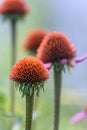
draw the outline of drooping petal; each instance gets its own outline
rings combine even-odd
[[[67,58],[66,60],[65,58],[61,60],[61,62],[63,65],[67,64]]]
[[[70,62],[70,66],[73,68],[74,68],[76,64],[75,60],[71,60]]]
[[[44,64],[47,69],[50,69],[52,65],[51,61],[50,63],[48,63]]]
[[[81,112],[77,114],[71,118],[70,123],[73,124],[79,121],[80,120],[84,119],[82,118],[87,118],[87,113],[85,112]]]
[[[86,54],[80,58],[75,60],[76,63],[78,63],[82,62],[87,59],[87,54]]]

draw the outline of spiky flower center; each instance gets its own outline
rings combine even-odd
[[[16,82],[16,84],[18,87],[20,91],[21,89],[22,93],[25,93],[27,89],[28,94],[29,93],[31,92],[31,89],[35,91],[36,88],[37,92],[38,93],[40,86],[43,87],[43,84],[45,80],[49,78],[49,74],[48,70],[47,70],[42,62],[38,59],[34,57],[28,57],[24,58],[17,62],[13,67],[10,75],[10,79]]]
[[[64,58],[68,60],[69,60],[75,57],[76,55],[76,50],[73,45],[68,39],[65,35],[59,32],[52,32],[48,34],[42,42],[37,52],[37,57],[45,63],[52,62],[52,63],[54,62],[58,62],[60,60],[64,59]]]

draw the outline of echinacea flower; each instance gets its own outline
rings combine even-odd
[[[25,130],[31,130],[32,124],[32,119],[33,109],[34,95],[35,91],[38,96],[39,92],[39,91],[42,87],[43,89],[44,81],[47,80],[49,77],[49,73],[48,71],[42,62],[38,59],[34,57],[27,57],[25,58],[24,58],[20,60],[14,65],[10,74],[10,79],[14,81],[14,83],[15,81],[18,89],[19,87],[19,91],[22,92],[22,96],[25,96],[26,98],[26,119]]]
[[[32,31],[31,31],[26,38],[24,44],[23,43],[23,48],[28,51],[29,51],[32,50],[30,51],[36,50],[37,50],[37,49],[40,45],[40,44],[44,38],[47,34],[48,32],[46,30],[42,29],[36,29]]]
[[[25,0],[3,0],[3,2],[1,6],[1,10],[0,8],[2,14],[6,17],[4,18],[9,18],[13,19],[14,17],[15,20],[23,16],[29,12],[29,9],[27,5],[24,1]]]
[[[50,33],[45,37],[37,51],[37,57],[45,63],[47,69],[48,67],[48,69],[51,68],[52,64],[54,64],[54,62],[55,62],[63,66],[66,65],[68,65],[68,67],[73,67],[71,68],[75,67],[76,64],[82,62],[87,59],[87,54],[84,55],[80,58],[75,58],[76,54],[76,50],[72,43],[71,43],[65,35],[59,32],[54,32]],[[59,42],[58,40],[59,38]]]
[[[78,113],[75,115],[70,119],[70,123],[73,124],[85,118],[87,118],[87,104],[86,104],[83,111]]]
[[[50,62],[55,62],[61,60],[65,58],[65,59],[69,60],[75,57],[76,55],[76,51],[73,45],[68,39],[65,35],[59,32],[52,32],[48,34],[42,42],[40,48],[39,46],[37,57],[45,63]]]
[[[45,63],[51,63],[53,64],[58,63],[58,65],[56,66],[61,67],[61,65],[65,65],[67,62],[68,67],[70,65],[70,61],[76,56],[76,50],[74,46],[68,39],[65,34],[64,34],[60,32],[52,32],[47,35],[46,36],[42,42],[40,46],[37,51],[37,58],[38,58],[44,62]]]
[[[40,85],[43,85],[43,82],[47,79],[49,78],[49,74],[47,69],[46,68],[43,63],[36,58],[34,57],[28,57],[24,58],[19,61],[14,65],[10,74],[10,79],[14,81],[18,84],[19,89],[24,91],[24,93],[32,91],[32,89],[35,89],[35,91],[39,91],[40,87]]]
[[[64,70],[65,72],[65,70],[64,66],[66,65],[70,67],[70,62],[76,55],[76,50],[74,46],[68,39],[65,34],[64,34],[60,32],[52,32],[48,34],[47,34],[43,40],[40,46],[37,51],[37,55],[36,55],[38,59],[39,59],[45,63],[46,67],[48,67],[49,68],[53,63],[54,67],[54,130],[58,130],[59,128],[59,117],[60,101],[61,89],[61,85],[62,77],[61,79],[62,70]]]

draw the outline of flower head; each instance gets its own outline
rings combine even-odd
[[[3,0],[3,3],[2,3],[0,11],[3,15],[5,19],[18,20],[21,18],[23,18],[25,14],[27,14],[30,10],[27,5],[24,1],[25,0]]]
[[[24,91],[26,93],[25,91],[28,91],[30,92],[30,88],[31,89],[39,90],[40,88],[40,82],[42,86],[42,84],[45,80],[49,78],[49,73],[48,71],[42,62],[37,59],[38,58],[32,57],[28,57],[24,58],[19,61],[14,65],[10,74],[10,79],[14,81],[20,85],[18,87]],[[26,89],[27,87],[27,90]]]
[[[39,46],[45,36],[46,36],[47,32],[46,30],[42,29],[37,29],[32,31],[31,31],[28,35],[24,43],[23,48],[27,50],[36,50]]]
[[[52,63],[54,62],[58,62],[60,60],[65,59],[69,60],[73,59],[76,55],[76,50],[72,43],[71,43],[65,35],[60,32],[52,32],[50,33],[45,37],[40,46],[37,52],[37,57],[45,63],[52,62]]]
[[[28,13],[29,10],[27,6],[23,0],[4,0],[2,6],[1,7],[1,11],[3,14],[7,14],[14,13],[24,14]]]
[[[40,62],[37,58],[31,57],[27,57],[25,58],[24,58],[15,64],[12,69],[10,76],[10,79],[17,82],[22,83],[30,83],[30,84],[44,81],[44,80],[48,79],[49,75],[48,72],[42,62]]]

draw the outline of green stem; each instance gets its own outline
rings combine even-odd
[[[33,111],[37,112],[38,102],[38,98],[35,94],[34,99],[33,108],[34,110]],[[36,54],[36,50],[31,51],[33,50],[29,51],[28,54],[29,55],[35,56]],[[32,129],[35,130],[36,128],[36,122],[37,124],[36,118],[33,123]]]
[[[12,34],[12,55],[11,53],[12,57],[12,67],[15,63],[16,59],[16,21],[12,20],[11,22]],[[15,110],[14,111],[15,107],[14,109],[15,105],[15,92],[13,83],[11,80],[10,92],[11,98],[10,96],[11,101],[10,106],[11,112],[14,112]]]
[[[32,95],[26,94],[26,123],[25,130],[31,130],[32,126],[32,122],[33,112],[33,107],[34,97],[34,93],[33,91]]]
[[[37,110],[39,101],[37,95],[35,95],[34,102],[34,112],[37,113],[38,111]],[[35,117],[33,124],[33,128],[31,129],[35,130],[36,128],[37,123],[37,119]]]
[[[62,71],[61,70],[58,72],[57,73],[55,66],[54,69],[54,130],[59,130],[59,123],[60,109],[60,103],[61,89],[61,81]]]

